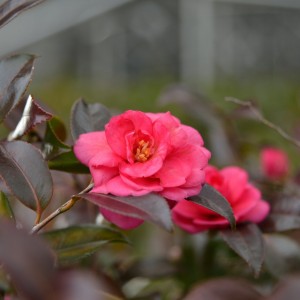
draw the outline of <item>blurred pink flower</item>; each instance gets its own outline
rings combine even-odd
[[[259,223],[266,217],[270,209],[268,203],[261,199],[261,194],[258,189],[248,182],[248,175],[245,170],[238,167],[231,166],[219,170],[209,165],[205,170],[206,172],[206,182],[212,186],[222,194],[230,203],[237,223],[248,222]],[[183,229],[191,233],[199,232],[210,229],[225,228],[229,226],[229,222],[225,218],[214,212],[190,201],[185,200],[177,203],[172,212],[174,222]]]
[[[271,180],[280,180],[284,179],[287,175],[289,171],[289,160],[287,154],[283,151],[277,148],[270,147],[266,147],[261,151],[260,156],[261,165],[263,173],[265,177]]]
[[[81,162],[89,167],[94,181],[94,187],[92,191],[96,193],[112,194],[118,196],[139,196],[152,192],[156,192],[168,199],[178,201],[190,196],[198,194],[200,191],[205,179],[204,169],[207,165],[211,153],[203,145],[203,140],[200,134],[191,127],[181,124],[179,120],[169,113],[146,113],[130,110],[118,116],[113,117],[106,126],[105,131],[93,132],[80,135],[74,146],[75,155]],[[137,227],[142,221],[117,214],[105,209],[100,209],[105,218],[122,228],[127,229]]]

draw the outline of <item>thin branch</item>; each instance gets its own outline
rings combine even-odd
[[[248,101],[244,101],[231,97],[225,97],[225,101],[231,102],[241,106],[246,107],[251,110],[258,120],[270,128],[274,130],[281,136],[285,139],[292,143],[299,148],[300,148],[300,141],[294,138],[285,131],[282,128],[266,119],[258,109],[253,106],[252,102]]]
[[[42,221],[33,227],[30,233],[33,234],[37,233],[39,231],[51,221],[59,215],[67,211],[73,207],[74,205],[80,198],[79,196],[84,193],[89,192],[93,187],[94,186],[92,182],[91,184],[78,194],[74,196],[60,207],[52,213]]]

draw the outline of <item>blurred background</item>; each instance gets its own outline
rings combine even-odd
[[[191,116],[184,113],[178,102],[163,108],[156,103],[165,88],[175,83],[184,84],[190,91],[200,93],[207,102],[227,112],[232,112],[237,107],[224,101],[225,96],[231,96],[245,100],[254,100],[266,116],[296,137],[300,136],[299,112],[300,108],[300,2],[296,0],[84,0],[46,0],[41,4],[29,10],[11,22],[0,30],[0,57],[17,52],[33,53],[39,56],[30,92],[37,98],[47,103],[63,120],[68,120],[69,112],[73,102],[81,96],[91,102],[99,101],[116,110],[141,109],[146,111],[169,110],[183,118],[183,121],[194,125]],[[252,124],[249,138],[254,143],[267,143],[287,144],[265,126]],[[240,125],[243,131],[250,127]]]

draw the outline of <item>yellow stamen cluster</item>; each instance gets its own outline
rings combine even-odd
[[[136,152],[134,158],[135,156],[135,161],[142,162],[143,162],[147,161],[151,154],[151,150],[149,146],[149,142],[145,142],[144,140],[140,140],[138,143],[138,148],[137,146]]]

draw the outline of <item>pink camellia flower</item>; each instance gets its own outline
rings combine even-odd
[[[206,182],[212,186],[222,194],[229,202],[231,206],[237,223],[248,222],[259,223],[266,217],[269,211],[269,204],[261,199],[261,195],[260,191],[248,182],[248,175],[242,168],[231,166],[219,170],[209,165],[205,170],[206,174]],[[177,203],[172,212],[173,219],[176,224],[183,229],[191,233],[199,232],[210,229],[225,228],[229,226],[229,222],[225,218],[214,212],[190,201],[184,200]]]
[[[266,147],[261,151],[260,156],[261,165],[263,173],[265,177],[271,180],[280,180],[284,179],[287,175],[289,171],[289,160],[287,154],[283,151],[277,148],[270,147]]]
[[[92,132],[80,135],[74,146],[74,153],[81,162],[89,167],[94,181],[94,188],[91,192],[109,194],[117,196],[140,196],[152,192],[156,192],[168,199],[178,201],[190,196],[198,194],[200,191],[205,179],[204,169],[207,165],[211,153],[203,145],[203,140],[200,134],[191,127],[181,124],[179,120],[169,113],[146,113],[130,110],[118,116],[114,116],[106,126],[104,131]],[[117,214],[108,210],[101,208],[102,213],[106,219],[124,229],[129,229],[138,226],[142,221]]]

